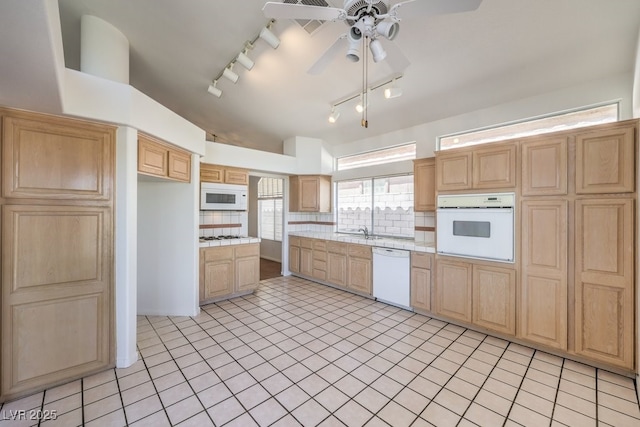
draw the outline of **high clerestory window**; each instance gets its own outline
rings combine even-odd
[[[336,164],[336,168],[338,171],[383,164],[406,160],[412,160],[416,158],[416,142],[410,143],[353,155],[344,156],[337,159]]]
[[[283,179],[276,178],[262,177],[258,183],[258,211],[259,237],[267,240],[282,241],[283,215]]]
[[[543,117],[534,118],[527,120],[456,134],[441,137],[438,142],[439,150],[444,150],[454,148],[481,144],[528,136],[553,132],[588,126],[617,121],[619,117],[619,102],[589,107],[583,109],[566,112],[557,113]]]

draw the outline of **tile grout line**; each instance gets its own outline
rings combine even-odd
[[[560,391],[560,387],[562,380],[562,376],[564,369],[565,360],[563,357],[559,376],[558,377],[558,381],[552,409],[550,420],[553,422],[556,409],[558,397]],[[597,417],[596,415],[596,419],[597,421]]]

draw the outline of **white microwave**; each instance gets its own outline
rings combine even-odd
[[[243,185],[211,183],[201,183],[201,210],[222,210],[247,211],[247,186]]]

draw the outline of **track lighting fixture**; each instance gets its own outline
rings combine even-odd
[[[222,90],[216,87],[218,82],[219,81],[215,80],[212,85],[209,85],[208,90],[209,93],[219,98],[222,96]]]
[[[366,109],[369,105],[369,90],[367,90],[367,93],[361,93],[359,96],[359,101],[355,108],[358,113],[361,113],[366,110]]]
[[[331,114],[330,114],[328,119],[329,123],[335,123],[338,119],[340,115],[340,111],[336,111],[335,106],[331,108]]]
[[[372,39],[370,43],[370,48],[373,58],[374,62],[379,62],[385,59],[385,58],[387,54],[382,45],[380,41],[376,39]]]
[[[235,83],[237,82],[239,77],[237,73],[233,72],[232,70],[234,63],[233,61],[231,64],[224,69],[222,76]]]
[[[274,21],[271,21],[267,26],[262,29],[259,35],[259,37],[269,44],[272,48],[276,49],[279,46],[280,42],[279,38],[272,32],[271,33],[271,28]]]
[[[390,99],[398,97],[402,95],[402,89],[396,86],[395,79],[391,82],[391,85],[385,88],[384,91],[384,95],[385,99]]]

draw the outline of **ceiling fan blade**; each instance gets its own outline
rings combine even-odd
[[[408,59],[401,50],[395,43],[391,42],[386,44],[385,48],[387,55],[385,60],[392,71],[396,73],[402,73],[410,65],[410,61]]]
[[[346,19],[346,11],[338,8],[316,6],[296,4],[290,4],[275,2],[267,2],[262,9],[265,16],[269,18],[278,19],[292,19],[315,20],[322,20],[333,21],[339,19]]]
[[[324,70],[335,58],[344,48],[344,41],[348,35],[343,34],[325,51],[315,63],[311,66],[307,72],[308,74],[315,75],[321,74]]]
[[[407,18],[416,16],[423,17],[464,12],[476,10],[480,5],[483,0],[409,0],[395,4],[390,10],[389,15],[395,19],[401,19],[403,16]]]

